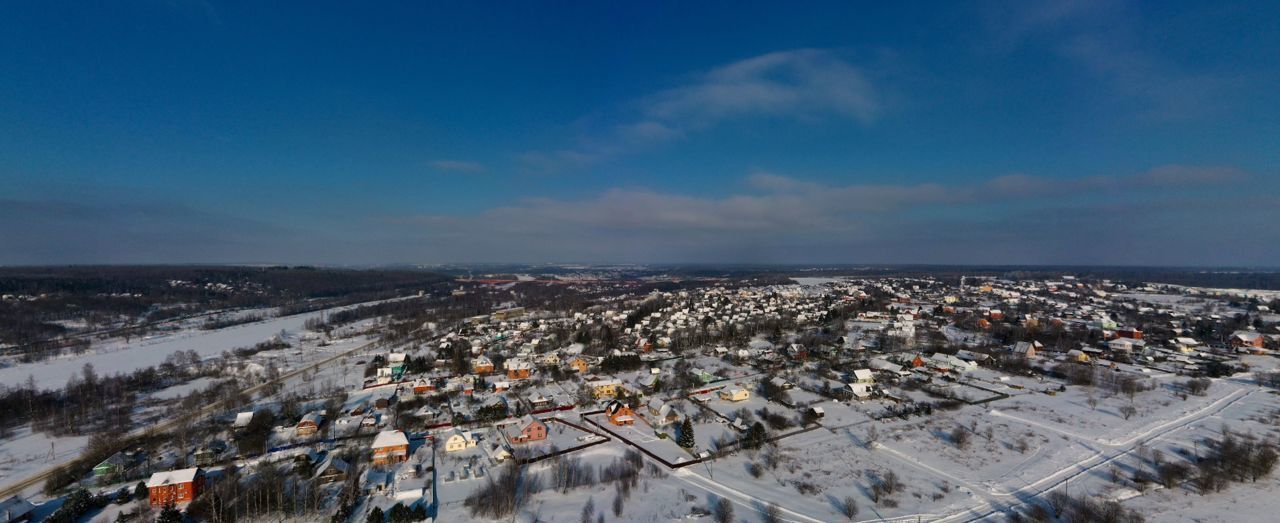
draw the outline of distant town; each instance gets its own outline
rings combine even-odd
[[[1280,431],[1280,291],[1098,277],[1095,270],[938,268],[746,269],[544,266],[489,273],[494,267],[363,270],[311,268],[117,268],[115,280],[50,285],[75,275],[12,269],[2,279],[4,321],[17,325],[3,346],[0,434],[0,521],[327,521],[338,522],[481,521],[1145,521],[1173,511],[1187,517],[1229,510],[1267,520],[1259,493],[1274,486]]]

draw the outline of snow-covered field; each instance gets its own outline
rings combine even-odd
[[[274,318],[258,322],[209,331],[193,327],[182,331],[149,339],[134,339],[127,342],[121,338],[97,342],[86,354],[55,358],[41,362],[17,364],[0,369],[0,383],[15,385],[25,382],[29,376],[34,377],[37,385],[43,388],[62,387],[73,374],[79,374],[86,363],[92,364],[96,372],[103,376],[128,373],[141,368],[161,365],[172,353],[194,351],[202,357],[208,357],[238,348],[251,346],[283,334],[285,338],[300,332],[307,320],[351,307],[342,307],[317,312]]]

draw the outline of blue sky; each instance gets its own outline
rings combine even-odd
[[[1278,265],[1280,207],[1280,6],[1273,2],[1183,3],[1064,2],[820,3],[443,3],[392,5],[230,3],[153,0],[111,3],[14,2],[0,7],[0,248],[0,264],[218,262],[379,264],[486,261]]]

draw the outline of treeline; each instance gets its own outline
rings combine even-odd
[[[156,322],[213,310],[268,307],[280,307],[285,314],[394,296],[412,290],[423,290],[449,283],[449,277],[423,271],[319,269],[310,267],[238,267],[162,266],[104,267],[85,266],[79,267],[42,267],[0,268],[0,296],[10,296],[0,301],[0,343],[16,346],[8,351],[29,358],[54,354],[64,347],[50,340],[77,333],[56,322],[71,320],[85,323],[77,332],[109,332],[114,335],[135,336],[146,334]]]
[[[33,430],[57,436],[89,434],[101,429],[117,429],[131,426],[131,415],[138,394],[159,390],[174,384],[205,376],[217,375],[220,365],[204,364],[194,351],[172,353],[159,367],[146,367],[127,374],[99,376],[92,364],[85,364],[80,373],[72,376],[63,388],[45,389],[38,386],[33,377],[20,384],[9,386],[0,385],[0,411],[7,414],[0,417],[0,434],[27,423],[32,423]]]

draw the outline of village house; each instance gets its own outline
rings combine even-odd
[[[530,378],[532,372],[534,367],[531,363],[521,360],[515,361],[507,361],[507,378],[510,380],[521,380]]]
[[[869,369],[856,369],[853,373],[853,382],[860,384],[874,384],[875,381],[873,372]]]
[[[507,426],[507,430],[508,440],[515,444],[531,443],[532,442],[545,440],[547,436],[547,427],[545,423],[529,415],[525,415],[516,422]]]
[[[733,402],[744,401],[750,398],[750,393],[745,389],[738,387],[729,388],[720,390],[718,394],[721,399]]]
[[[318,468],[316,478],[322,483],[331,483],[344,481],[347,477],[349,467],[347,463],[334,455],[330,454],[321,464]]]
[[[423,394],[428,394],[435,391],[436,387],[430,379],[426,378],[419,378],[414,381],[411,387],[414,394],[422,395]]]
[[[189,502],[196,498],[203,491],[205,480],[203,470],[197,467],[185,469],[154,473],[145,485],[148,489],[150,507],[160,507],[171,504],[177,504]]]
[[[122,451],[112,455],[98,464],[93,469],[93,474],[95,478],[116,478],[126,473],[136,465],[137,461],[133,456]]]
[[[615,378],[609,379],[600,379],[588,381],[587,385],[591,390],[592,395],[594,399],[609,398],[615,398],[617,394],[618,389],[621,385],[621,381]]]
[[[571,369],[580,374],[584,374],[588,372],[589,364],[585,358],[580,357],[576,357],[568,361],[568,365]]]
[[[373,457],[372,461],[374,465],[386,465],[406,461],[408,458],[409,442],[405,434],[401,431],[382,431],[375,438],[371,446]]]
[[[0,523],[20,523],[29,521],[32,519],[35,506],[24,498],[14,495],[0,502]]]
[[[616,426],[630,426],[635,424],[635,416],[630,406],[622,402],[616,400],[609,403],[605,409],[605,413],[610,423]]]
[[[323,416],[317,413],[311,412],[303,416],[296,426],[295,433],[298,437],[306,437],[314,435],[318,432],[319,426],[323,421]]]
[[[458,429],[454,429],[446,439],[444,446],[446,452],[456,452],[477,446],[477,441],[471,432]]]
[[[1255,348],[1260,349],[1264,347],[1265,342],[1265,338],[1262,333],[1256,331],[1244,330],[1237,330],[1231,335],[1230,342],[1232,347],[1239,348],[1243,347],[1248,348]]]
[[[649,424],[655,427],[665,426],[679,421],[679,415],[675,410],[670,403],[664,401],[655,397],[649,399],[645,409],[646,413],[645,417]]]
[[[481,375],[492,373],[494,370],[494,364],[489,358],[483,355],[479,355],[471,360],[471,364],[473,373]]]
[[[1015,344],[1013,350],[1013,355],[1029,359],[1036,357],[1038,350],[1043,348],[1041,344],[1035,341],[1031,342],[1022,341]]]

